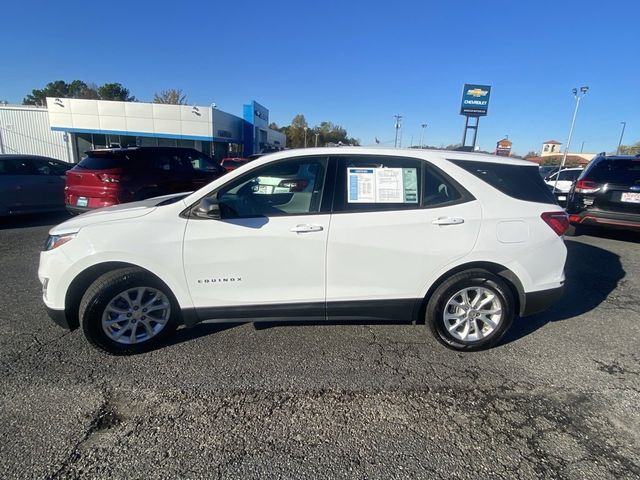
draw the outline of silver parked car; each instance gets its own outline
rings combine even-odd
[[[0,155],[0,216],[56,211],[65,209],[64,195],[65,179],[65,172],[74,165],[50,158],[30,155]]]

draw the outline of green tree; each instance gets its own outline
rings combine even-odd
[[[187,104],[187,97],[181,89],[168,89],[155,94],[153,99],[153,103],[166,104],[183,105]]]
[[[636,155],[640,154],[640,141],[632,145],[621,145],[620,148],[620,154],[625,155]]]
[[[131,102],[136,101],[135,97],[131,95],[129,89],[125,88],[122,84],[118,83],[107,83],[97,88],[97,93],[100,99],[104,100],[123,101]]]
[[[308,129],[308,124],[303,114],[297,114],[292,120],[291,124],[287,130],[287,145],[291,148],[300,148],[304,147],[304,143],[305,129],[307,129],[307,135],[309,134]]]
[[[276,123],[275,122],[271,122],[268,126],[269,129],[276,130],[280,130]]]
[[[23,99],[23,104],[28,105],[46,106],[46,97],[74,98],[83,99],[99,99],[110,100],[135,101],[135,97],[131,96],[129,90],[125,88],[119,83],[108,83],[99,87],[92,83],[88,84],[80,80],[74,80],[68,83],[63,80],[57,80],[47,84],[43,89],[35,89]]]

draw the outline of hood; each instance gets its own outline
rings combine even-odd
[[[134,218],[145,216],[153,211],[162,203],[172,203],[172,199],[180,200],[185,197],[189,193],[178,193],[139,201],[102,208],[87,212],[76,217],[70,219],[52,228],[49,233],[52,235],[58,235],[66,233],[73,233],[78,231],[85,226],[101,223]]]

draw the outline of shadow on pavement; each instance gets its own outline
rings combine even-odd
[[[566,243],[568,254],[565,273],[566,273],[565,293],[560,302],[544,312],[524,318],[517,319],[501,343],[506,344],[519,339],[535,331],[550,322],[560,321],[584,314],[598,307],[618,285],[619,281],[625,277],[626,273],[622,267],[619,256],[607,250],[580,242],[567,239]],[[616,232],[620,234],[629,232]]]
[[[582,226],[582,233],[577,237],[589,236],[627,242],[640,243],[640,232],[636,232],[628,230],[623,230],[602,228],[591,226]]]
[[[21,228],[47,226],[54,226],[73,217],[67,212],[55,212],[53,213],[45,213],[24,215],[7,217],[0,217],[0,230],[16,229]]]

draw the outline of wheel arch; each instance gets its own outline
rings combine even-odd
[[[417,306],[414,312],[414,316],[416,323],[424,323],[426,307],[429,300],[434,292],[445,280],[453,275],[467,270],[478,269],[485,270],[501,277],[510,289],[516,302],[515,311],[521,314],[525,306],[525,292],[522,284],[516,274],[506,267],[497,263],[482,261],[475,261],[456,266],[441,275],[429,288],[425,296]]]
[[[152,276],[164,285],[171,294],[175,296],[170,287],[157,275],[147,269],[131,263],[115,261],[109,261],[91,265],[81,272],[73,279],[68,288],[65,297],[65,313],[70,329],[75,331],[79,326],[79,308],[82,298],[90,285],[101,276],[106,273],[115,270],[123,268],[136,268]]]

